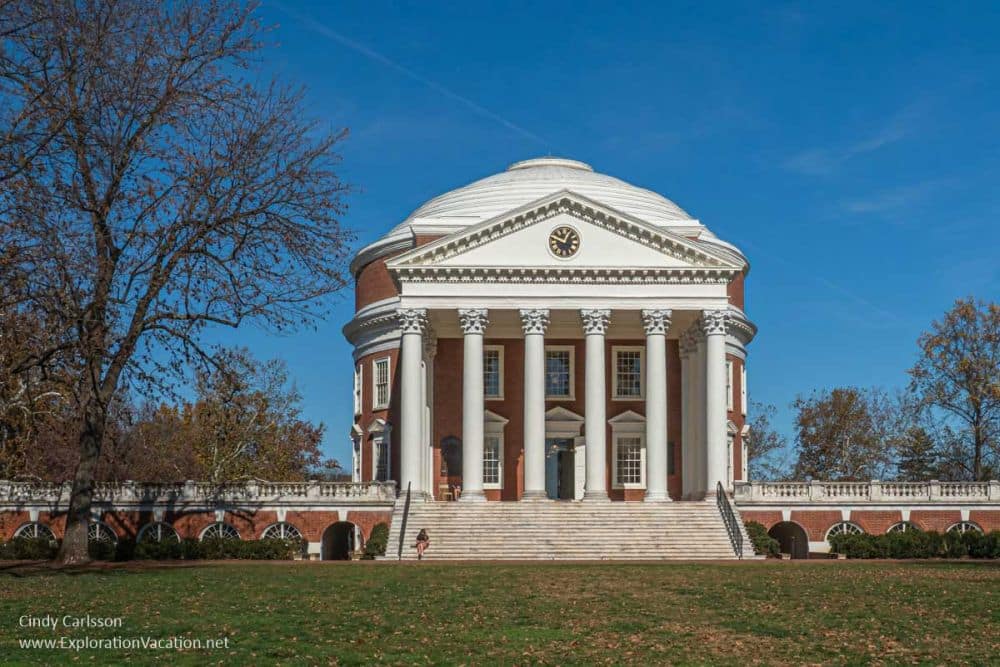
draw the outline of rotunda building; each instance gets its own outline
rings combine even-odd
[[[756,330],[744,312],[745,256],[669,199],[571,160],[548,157],[517,162],[503,171],[429,200],[377,241],[359,251],[350,266],[355,279],[356,313],[343,332],[354,348],[353,480],[395,480],[410,499],[459,502],[553,500],[666,502],[702,499],[745,479],[746,349]]]

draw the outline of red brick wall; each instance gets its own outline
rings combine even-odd
[[[977,524],[986,532],[991,532],[996,530],[1000,530],[1000,510],[971,510],[969,514],[969,520]]]
[[[375,302],[398,295],[398,290],[386,266],[386,262],[394,257],[409,251],[408,248],[381,257],[363,266],[357,273],[355,277],[355,311]],[[423,245],[435,240],[441,236],[417,236],[414,247]]]
[[[826,534],[830,527],[842,520],[842,513],[838,510],[812,510],[808,511],[795,511],[791,512],[791,520],[799,524],[805,529],[810,541],[821,541],[825,540]]]
[[[267,528],[278,521],[277,512],[272,510],[225,511],[223,520],[238,530],[243,540],[258,540]],[[296,527],[308,542],[321,542],[323,533],[329,526],[341,520],[337,511],[323,510],[307,511],[287,511],[285,521]],[[156,521],[152,512],[103,512],[99,519],[110,527],[120,539],[135,539],[144,526]],[[216,522],[216,512],[174,512],[166,511],[162,521],[174,527],[180,537],[197,539],[205,528]],[[387,510],[371,511],[348,511],[346,520],[358,526],[367,540],[374,525],[381,522],[391,523],[391,512]],[[9,540],[20,526],[30,521],[28,512],[0,512],[0,540]],[[41,511],[38,521],[50,527],[57,538],[62,538],[65,526],[65,513],[51,514]]]
[[[393,349],[363,356],[355,363],[362,365],[362,413],[355,417],[355,423],[362,429],[362,458],[361,477],[362,481],[372,481],[374,474],[372,467],[373,461],[372,436],[368,434],[368,429],[375,419],[382,419],[391,425],[398,425],[399,394],[398,365],[399,349]],[[389,409],[373,410],[374,388],[374,361],[389,357],[390,396]],[[399,435],[397,427],[390,430],[390,479],[399,480]]]
[[[782,514],[780,511],[760,510],[740,510],[740,514],[745,523],[752,521],[762,524],[768,530],[776,524],[782,522]]]
[[[910,521],[923,531],[930,531],[944,532],[950,527],[961,520],[961,511],[957,510],[913,510],[910,514]]]
[[[739,308],[745,310],[745,275],[741,272],[727,285],[727,293],[730,304]]]
[[[872,511],[865,510],[861,511],[852,511],[850,521],[858,525],[867,533],[874,535],[878,535],[885,534],[891,526],[902,521],[902,514],[899,510],[883,511]]]

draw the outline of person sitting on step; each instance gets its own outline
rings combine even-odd
[[[422,560],[423,555],[430,542],[426,529],[421,528],[416,538],[416,542],[415,546],[417,550],[418,560]]]

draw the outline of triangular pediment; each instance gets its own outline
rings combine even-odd
[[[562,191],[409,251],[387,262],[387,267],[401,280],[447,279],[449,275],[464,275],[470,272],[527,272],[542,280],[547,274],[618,275],[645,277],[706,275],[722,281],[742,270],[742,264],[722,252],[607,207],[574,192]],[[554,231],[566,226],[576,232],[578,245],[568,257],[557,257],[551,249],[550,238]]]

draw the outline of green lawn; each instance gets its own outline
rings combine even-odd
[[[76,573],[7,569],[0,576],[0,664],[51,664],[56,662],[149,664],[165,660],[178,664],[308,664],[431,663],[444,664],[699,663],[962,664],[997,664],[1000,659],[1000,567],[989,563],[771,562],[732,564],[547,564],[238,563],[145,569],[134,566]],[[130,650],[29,650],[18,648],[18,639],[61,637],[151,637],[228,638],[230,648],[214,651]],[[55,630],[19,628],[20,616],[89,615],[123,618],[122,629]]]

